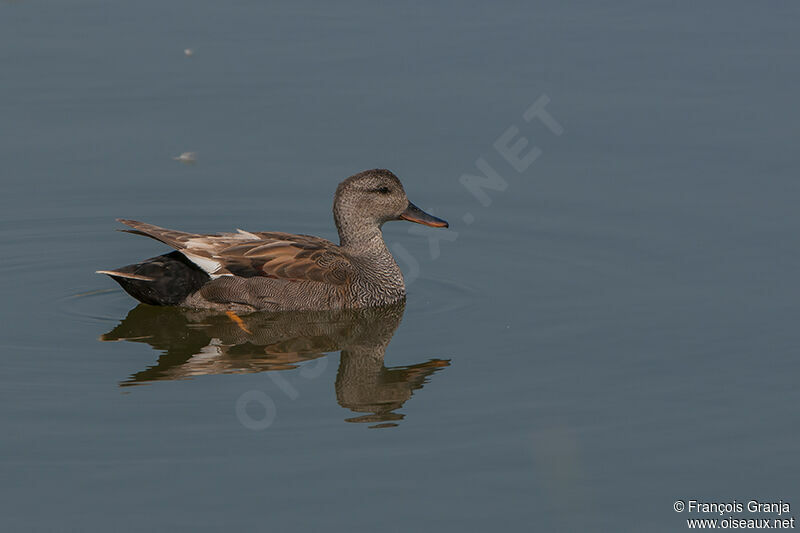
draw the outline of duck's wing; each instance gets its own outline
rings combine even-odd
[[[125,231],[150,237],[173,247],[214,278],[229,275],[244,277],[255,277],[259,276],[294,281],[306,280],[338,285],[347,283],[352,279],[354,270],[350,261],[334,243],[317,237],[275,232],[263,232],[253,233],[240,230],[236,233],[198,234],[176,231],[133,220],[117,219],[122,223],[134,229]]]
[[[234,275],[245,277],[264,276],[295,281],[308,280],[337,285],[345,284],[352,279],[354,270],[350,261],[333,242],[316,237],[273,232],[259,232],[259,240],[236,243],[219,251],[214,257],[223,262],[226,269]]]

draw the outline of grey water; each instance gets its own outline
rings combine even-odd
[[[590,2],[288,3],[192,1],[21,0],[0,2],[0,285],[3,302],[0,326],[0,522],[4,531],[379,531],[680,531],[689,515],[673,511],[674,501],[787,501],[800,509],[798,379],[800,134],[800,10],[795,4]],[[371,314],[212,316],[190,311],[141,307],[108,278],[93,273],[167,252],[157,242],[117,232],[119,216],[188,231],[277,230],[336,238],[330,207],[337,182],[357,171],[388,167],[401,178],[412,202],[451,222],[447,232],[392,222],[383,231],[410,283],[405,307]],[[482,164],[498,174],[492,182],[475,185]],[[182,152],[197,152],[195,165],[173,160]],[[549,114],[522,117],[537,101]]]

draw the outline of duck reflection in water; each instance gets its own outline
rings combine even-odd
[[[377,427],[393,426],[405,416],[397,412],[416,390],[423,386],[434,372],[449,365],[449,360],[435,359],[409,366],[385,367],[384,362],[385,351],[402,318],[405,301],[388,306],[353,310],[309,312],[257,312],[239,316],[211,311],[152,306],[141,304],[131,310],[118,326],[100,338],[104,341],[121,341],[142,342],[163,353],[155,365],[139,372],[122,382],[119,386],[131,386],[156,381],[187,379],[203,375],[233,373],[251,373],[292,369],[307,361],[321,357],[330,352],[341,351],[340,362],[335,383],[337,400],[341,406],[363,415],[345,419],[349,422],[375,423]]]

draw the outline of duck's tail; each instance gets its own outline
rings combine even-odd
[[[125,291],[140,302],[152,305],[179,305],[191,294],[200,289],[210,278],[207,274],[179,252],[174,252],[148,259],[142,262],[111,270],[98,270],[97,273],[106,274],[119,283]]]

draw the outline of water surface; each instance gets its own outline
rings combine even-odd
[[[189,1],[126,3],[22,0],[0,4],[0,240],[2,264],[0,498],[4,529],[11,531],[272,530],[535,530],[676,531],[686,526],[671,506],[676,499],[791,501],[797,507],[798,377],[798,158],[800,59],[796,7],[726,3],[679,7],[669,4],[458,3],[385,5]],[[140,307],[96,269],[120,266],[167,251],[154,241],[115,232],[119,216],[189,231],[276,230],[336,237],[329,208],[339,180],[373,166],[390,168],[400,176],[412,201],[451,222],[451,229],[433,241],[402,223],[388,224],[384,233],[411,282],[405,310],[378,317],[243,317],[248,334],[230,318]],[[520,173],[498,152],[493,143],[512,126],[542,153]],[[482,157],[506,183],[475,197],[459,179],[475,173]],[[522,114],[543,95],[563,134]],[[172,158],[187,150],[199,153],[196,165],[184,165]],[[261,430],[246,421],[270,420]]]

